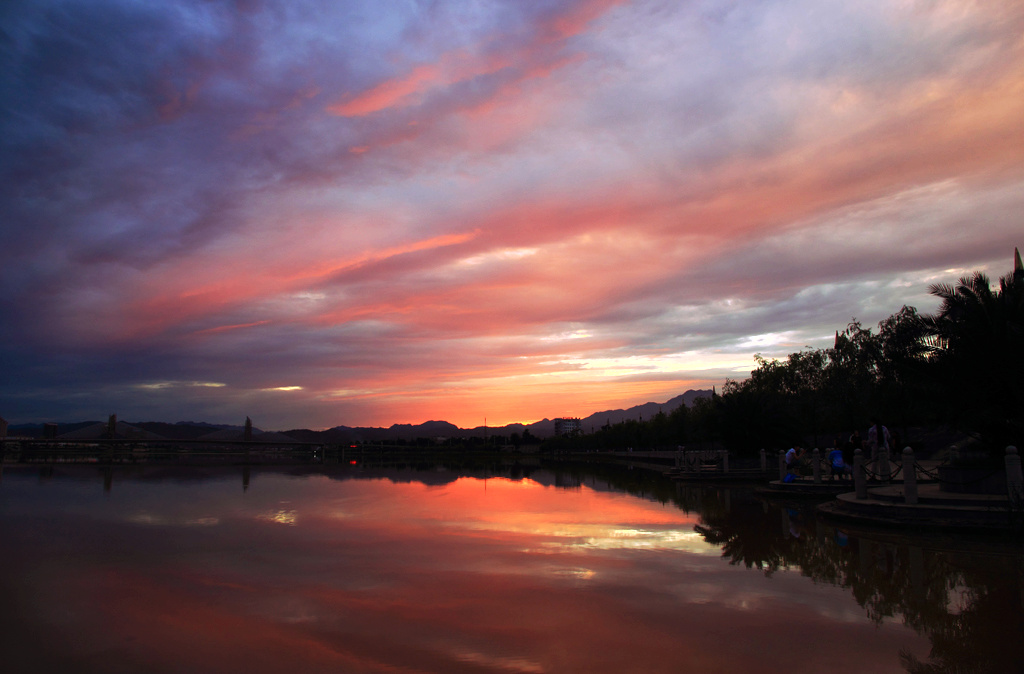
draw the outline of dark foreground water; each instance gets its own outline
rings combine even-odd
[[[817,521],[813,510],[761,502],[750,491],[689,489],[662,482],[635,482],[627,494],[600,477],[538,470],[503,469],[488,479],[445,471],[338,469],[298,474],[239,468],[114,471],[72,468],[5,470],[0,483],[0,672],[526,672],[780,672],[1015,672],[1024,669],[1024,570],[1019,543],[896,537],[833,529]]]

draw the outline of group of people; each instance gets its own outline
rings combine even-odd
[[[863,451],[866,444],[859,430],[855,430],[845,442],[841,437],[836,437],[833,448],[828,451],[827,459],[831,468],[832,476],[840,479],[852,477],[854,452],[859,449]],[[866,448],[870,450],[870,461],[872,465],[878,460],[880,451],[890,451],[895,445],[889,429],[875,416],[867,433]],[[792,481],[799,474],[805,452],[801,445],[796,444],[784,454],[787,474],[783,481]]]

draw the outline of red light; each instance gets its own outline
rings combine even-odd
[[[350,460],[350,465],[357,465],[357,460]]]

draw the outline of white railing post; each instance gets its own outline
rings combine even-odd
[[[889,452],[887,448],[880,447],[878,451],[878,461],[876,467],[881,481],[888,483],[891,479],[891,470],[889,460]]]

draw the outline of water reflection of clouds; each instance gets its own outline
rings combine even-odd
[[[293,509],[282,509],[274,511],[266,512],[257,515],[257,519],[282,524],[291,525],[295,525],[298,518],[297,511]]]
[[[695,531],[686,531],[677,529],[659,530],[633,529],[615,529],[604,537],[595,537],[588,540],[586,547],[609,549],[621,548],[636,549],[676,550],[700,554],[711,554],[719,555],[721,551],[718,547],[708,543]]]
[[[564,567],[553,567],[548,570],[552,575],[565,577],[577,580],[589,580],[595,577],[596,571],[592,569],[575,567],[568,568]]]
[[[448,522],[447,527],[456,530],[490,532],[540,537],[539,548],[534,548],[529,551],[543,552],[601,550],[671,550],[719,556],[719,547],[707,543],[697,532],[678,529],[647,529],[621,528],[616,525],[548,523],[532,525],[507,524],[469,521],[465,522]]]
[[[586,487],[570,492],[524,480],[484,480],[462,479],[435,488],[416,482],[333,480],[317,477],[299,481],[267,475],[246,493],[217,484],[193,494],[163,482],[134,492],[114,490],[115,504],[101,499],[73,512],[82,523],[71,536],[37,538],[38,527],[9,518],[7,538],[34,542],[15,548],[46,561],[54,605],[95,616],[88,627],[68,623],[56,636],[111,648],[124,648],[115,635],[130,634],[137,640],[127,647],[135,664],[162,662],[178,671],[398,671],[587,672],[754,671],[766,660],[779,663],[777,671],[820,672],[829,662],[791,652],[788,634],[799,633],[815,639],[880,640],[888,646],[840,650],[850,667],[834,671],[890,671],[906,633],[896,626],[885,633],[855,615],[860,609],[841,588],[819,587],[795,572],[779,572],[768,582],[757,569],[735,568],[692,530],[694,516],[656,502]],[[64,564],[53,549],[98,550],[118,540],[130,541],[117,556],[97,555],[105,565]],[[726,653],[706,654],[705,643],[748,634],[751,639]],[[126,518],[95,518],[95,509],[134,513]],[[220,516],[217,529],[197,526],[206,516]]]
[[[520,550],[530,553],[584,553],[620,550],[667,550],[717,556],[721,551],[692,529],[694,517],[674,508],[616,493],[593,490],[585,485],[571,492],[542,484],[530,479],[512,480],[503,478],[479,479],[464,477],[445,485],[389,484],[380,486],[403,492],[402,505],[405,510],[401,522],[380,522],[381,528],[394,532],[400,529],[422,528],[446,536],[465,536],[483,534],[505,538],[513,537],[525,544]],[[372,499],[345,502],[345,509],[331,509],[325,516],[335,520],[367,516],[379,518],[386,514]]]
[[[127,516],[127,521],[137,524],[156,526],[204,527],[220,525],[220,518],[211,516],[191,518],[170,517],[147,512],[138,512]]]
[[[497,656],[489,656],[481,653],[465,651],[459,652],[452,652],[453,658],[461,662],[512,672],[521,672],[525,674],[540,674],[547,671],[540,663],[520,658],[512,658]]]

